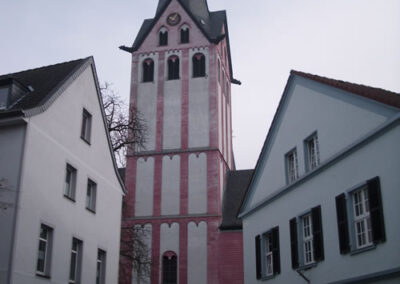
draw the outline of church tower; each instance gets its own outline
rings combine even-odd
[[[149,232],[147,241],[151,251],[151,275],[144,283],[157,283],[202,284],[224,283],[221,277],[222,247],[219,227],[221,223],[222,199],[226,172],[234,168],[232,145],[231,84],[241,84],[233,78],[226,11],[210,12],[206,0],[159,0],[155,18],[145,20],[132,46],[120,48],[132,54],[131,87],[130,103],[143,115],[147,128],[147,140],[145,149],[130,152],[127,157],[126,180],[127,192],[123,215],[123,226],[144,226]],[[119,283],[138,283],[135,271]]]

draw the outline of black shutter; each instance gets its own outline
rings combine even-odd
[[[350,251],[349,232],[347,215],[346,198],[344,193],[336,197],[336,206],[337,216],[338,232],[339,242],[340,252],[341,254],[345,254],[349,252]]]
[[[273,263],[273,272],[274,274],[278,274],[281,272],[280,261],[280,254],[279,235],[279,227],[274,227],[276,228],[273,228],[271,233],[272,237],[272,243]]]
[[[261,242],[260,235],[258,235],[255,237],[255,241],[256,259],[256,277],[257,279],[261,279]]]
[[[385,231],[383,211],[382,204],[381,196],[380,181],[379,177],[375,177],[367,182],[368,186],[368,196],[369,200],[370,214],[372,230],[372,236],[374,244],[385,241]]]
[[[291,252],[292,264],[292,268],[295,269],[299,267],[298,252],[298,244],[297,229],[297,225],[296,218],[294,218],[290,220],[290,228],[291,248]]]
[[[324,253],[323,234],[322,223],[321,210],[321,206],[317,206],[311,210],[312,225],[313,231],[313,240],[314,256],[314,260],[316,261],[320,261],[324,260]]]

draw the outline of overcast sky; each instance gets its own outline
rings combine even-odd
[[[233,106],[233,138],[236,163],[238,169],[254,167],[291,69],[386,89],[400,93],[400,0],[208,0],[210,11],[227,9],[234,77],[242,81],[242,86],[232,86]],[[94,55],[100,81],[113,82],[115,90],[128,99],[130,79],[130,55],[118,49],[119,45],[131,45],[144,19],[154,17],[158,0],[72,0],[66,1],[44,0],[10,0],[2,2],[0,21],[0,33],[2,37],[0,45],[0,74],[4,74]]]

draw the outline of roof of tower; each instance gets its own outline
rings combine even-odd
[[[237,217],[241,204],[246,192],[252,176],[254,171],[252,170],[240,170],[236,171],[229,171],[226,175],[226,185],[224,191],[222,207],[222,222],[220,226],[220,230],[238,230],[242,229],[242,221]]]
[[[233,78],[232,70],[230,46],[226,12],[225,10],[221,11],[210,12],[208,8],[207,0],[177,0],[192,19],[196,25],[210,42],[216,44],[225,38],[226,38],[231,74],[231,82],[235,84],[240,84],[240,81]],[[120,49],[131,53],[137,51],[160,18],[172,0],[159,0],[156,12],[155,17],[151,19],[145,19],[131,47],[120,46]],[[223,33],[223,28],[225,25],[225,33]]]

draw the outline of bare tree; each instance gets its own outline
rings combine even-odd
[[[103,103],[105,114],[106,122],[110,136],[113,150],[116,158],[119,165],[124,167],[126,163],[126,156],[128,151],[136,151],[142,149],[144,149],[146,141],[146,134],[147,130],[145,122],[140,112],[133,106],[128,107],[126,102],[111,88],[111,84],[105,82],[100,88],[102,95]]]
[[[151,233],[150,229],[139,225],[133,226],[123,226],[121,232],[120,255],[120,283],[127,283],[133,276],[138,281],[135,283],[146,283],[150,276],[151,268],[151,251],[147,242],[150,238]],[[135,275],[131,276],[133,272]]]
[[[11,188],[7,183],[6,179],[2,178],[4,179],[0,179],[0,210],[3,211],[4,211],[12,207],[14,205],[11,203],[4,200],[8,200],[5,198],[3,198],[4,194],[4,193],[12,191],[11,190]]]

